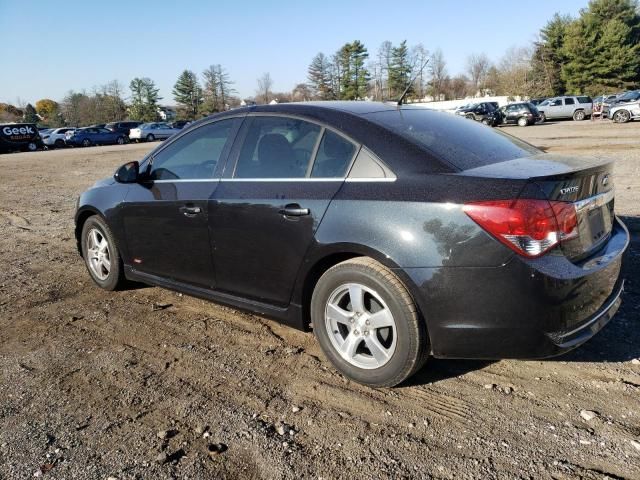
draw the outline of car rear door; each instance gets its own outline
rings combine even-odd
[[[288,116],[255,114],[247,117],[239,134],[219,188],[215,192],[209,208],[209,219],[218,290],[237,296],[279,306],[288,305],[297,274],[308,248],[313,241],[315,232],[331,200],[343,184],[345,176],[358,148],[356,144],[335,131],[305,120]]]
[[[234,117],[207,123],[170,142],[155,154],[141,182],[132,185],[120,210],[127,248],[127,257],[125,262],[141,273],[206,288],[214,288],[215,282],[208,226],[208,204],[218,186],[221,170],[242,118]]]

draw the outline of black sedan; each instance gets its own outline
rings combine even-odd
[[[456,110],[456,114],[472,120],[478,121],[486,125],[493,126],[498,123],[499,119],[498,111],[498,104],[495,102],[480,102],[482,103],[475,104],[465,107]]]
[[[117,131],[112,131],[105,128],[97,127],[85,127],[87,128],[76,129],[67,133],[65,140],[65,144],[72,146],[79,146],[88,147],[94,145],[123,144],[127,141],[124,133]]]
[[[586,342],[612,318],[622,299],[621,261],[629,240],[628,232],[614,212],[612,163],[549,154],[501,132],[446,113],[367,102],[322,102],[251,107],[218,114],[194,123],[143,158],[123,165],[112,178],[101,180],[80,196],[75,217],[77,242],[91,278],[103,289],[114,290],[128,279],[164,287],[265,315],[297,328],[312,329],[324,353],[340,372],[352,379],[373,386],[395,386],[420,369],[429,356],[453,358],[539,358],[559,354]]]

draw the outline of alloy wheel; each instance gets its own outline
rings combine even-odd
[[[626,123],[630,118],[630,113],[625,110],[616,111],[613,117],[614,122],[619,123]]]
[[[325,308],[325,327],[332,345],[337,353],[350,364],[363,369],[375,369],[384,366],[392,357],[396,347],[397,339],[397,328],[392,312],[378,293],[372,289],[358,283],[348,283],[340,286],[330,295]]]
[[[108,241],[105,236],[100,230],[93,228],[87,233],[87,258],[86,260],[92,272],[98,279],[103,280],[107,279],[111,270],[111,260]]]

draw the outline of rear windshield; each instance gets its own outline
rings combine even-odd
[[[476,122],[446,113],[420,108],[404,108],[400,110],[374,112],[363,116],[368,119],[398,134],[425,149],[438,158],[461,170],[469,169],[540,153],[542,152],[529,144],[509,135]]]

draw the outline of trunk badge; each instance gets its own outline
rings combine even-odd
[[[579,191],[579,187],[577,186],[573,186],[571,187],[567,187],[560,189],[560,194],[563,195],[570,193],[575,193]]]

